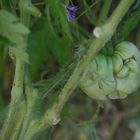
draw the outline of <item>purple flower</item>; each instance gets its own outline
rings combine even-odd
[[[79,6],[69,5],[67,7],[67,15],[68,21],[73,21],[75,19],[76,15],[76,11],[80,8],[77,7]]]

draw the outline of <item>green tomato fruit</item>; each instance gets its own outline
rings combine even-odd
[[[92,60],[85,70],[80,82],[80,88],[90,97],[94,99],[100,100],[109,99],[121,99],[127,97],[127,95],[132,93],[138,89],[140,85],[140,53],[136,46],[128,41],[124,41],[115,46],[115,49],[113,55],[109,56],[105,56],[104,54],[99,54],[94,58],[96,59]]]

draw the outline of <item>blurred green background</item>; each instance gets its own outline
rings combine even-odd
[[[77,55],[78,49],[80,45],[85,45],[84,42],[93,36],[92,32],[95,26],[102,24],[112,12],[117,5],[119,1],[113,0],[107,6],[106,11],[102,10],[108,0],[81,0],[73,1],[73,4],[78,6],[79,8],[76,14],[76,20],[68,23],[66,12],[66,7],[70,2],[67,0],[32,0],[33,4],[39,8],[43,15],[39,18],[31,18],[30,28],[31,32],[28,41],[28,52],[30,56],[30,71],[32,79],[35,83],[42,80],[47,80],[58,72],[64,67],[78,59]],[[120,100],[110,100],[100,102],[91,99],[80,91],[78,88],[72,95],[69,101],[65,106],[62,112],[62,121],[57,126],[53,127],[50,131],[45,133],[44,140],[82,140],[140,140],[140,93],[139,89],[136,93],[129,95],[126,99]],[[11,90],[14,72],[14,65],[8,54],[7,40],[0,38],[0,127],[3,120],[6,108],[10,100],[10,90]],[[123,40],[130,40],[140,48],[140,2],[137,0],[130,9],[121,23],[111,41],[115,44]],[[12,6],[12,0],[3,1],[6,9],[10,10]],[[56,94],[51,96],[51,100],[55,100]],[[16,5],[16,11],[18,14],[18,6]],[[99,103],[101,107],[99,111],[98,110]]]

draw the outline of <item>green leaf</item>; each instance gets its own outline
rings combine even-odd
[[[59,2],[55,0],[45,0],[46,2],[49,6],[50,7],[48,7],[51,14],[49,15],[51,20],[53,21],[52,23],[57,30],[55,31],[59,32],[63,32],[63,33],[68,35],[70,39],[72,39],[70,31],[69,24],[67,19],[66,8]]]
[[[42,19],[38,21],[33,27],[32,32],[29,36],[28,46],[28,50],[31,60],[31,65],[30,70],[33,77],[37,74],[39,68],[44,61],[48,58],[49,54],[49,47],[51,43],[50,42],[52,39],[49,38],[52,36],[49,28],[48,27],[47,23],[43,20]]]
[[[0,35],[0,45],[3,44],[9,44],[10,43],[8,39]]]
[[[30,68],[32,75],[36,75],[40,66],[44,63],[50,61],[53,66],[53,62],[57,62],[61,66],[66,64],[72,60],[72,56],[70,50],[71,41],[70,41],[69,37],[65,35],[63,36],[62,37],[54,33],[48,22],[42,18],[33,26],[32,32],[29,36],[29,44],[28,49],[29,47],[29,52],[31,60],[31,66]],[[53,67],[48,65],[46,66],[46,70],[49,70]]]
[[[122,38],[126,39],[127,36],[128,38],[128,36],[135,28],[139,23],[140,19],[140,4],[139,7],[133,12],[132,13],[130,17],[129,15],[129,17],[125,22],[124,20],[123,27],[121,29],[121,34],[119,34],[123,37]]]
[[[0,3],[2,7],[3,8],[4,8],[11,11],[12,10],[17,7],[16,6],[16,5],[19,0],[1,0]]]
[[[61,114],[61,118],[68,117],[72,116],[72,111],[71,113],[69,105],[66,104],[63,108]]]
[[[61,65],[63,65],[66,64],[69,60],[73,59],[71,57],[71,54],[69,50],[70,46],[69,47],[70,39],[69,41],[68,37],[64,36],[60,38],[58,36],[55,40],[55,42],[53,42],[54,47],[52,47],[51,51],[54,56],[57,61],[58,59],[58,63]]]
[[[28,28],[27,28],[21,23],[20,22],[17,17],[5,10],[0,10],[0,34],[5,37],[9,39],[12,43],[16,43],[17,44],[24,41],[25,37],[25,35],[29,34],[29,32]]]

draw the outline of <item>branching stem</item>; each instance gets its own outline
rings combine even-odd
[[[78,85],[81,77],[86,67],[93,58],[97,53],[110,39],[116,30],[117,26],[123,17],[134,1],[135,0],[122,0],[111,16],[105,24],[101,26],[96,28],[95,31],[100,35],[93,39],[93,40],[87,52],[83,57],[76,67],[73,73],[70,77],[68,81],[62,90],[58,98],[58,101],[47,111],[46,112],[44,116],[41,120],[32,121],[28,130],[23,139],[24,140],[30,140],[34,139],[35,136],[39,134],[44,130],[49,127],[58,123],[60,119],[59,116],[60,113],[63,107],[69,98],[69,97]]]

